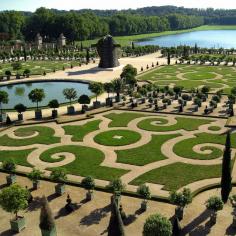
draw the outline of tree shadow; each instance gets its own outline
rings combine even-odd
[[[55,219],[60,219],[58,218],[64,217],[79,209],[82,205],[83,204],[72,203],[70,204],[68,206],[68,204],[59,210],[59,211],[55,217]]]
[[[98,72],[107,71],[102,69],[103,68],[94,67],[92,68],[79,71],[71,71],[67,72],[68,77],[69,76],[78,75],[93,74],[97,74]]]
[[[18,234],[14,232],[10,229],[9,229],[5,231],[0,234],[2,236],[12,236]]]
[[[34,197],[33,201],[30,203],[27,209],[29,212],[35,211],[39,209],[40,209],[42,204],[41,205],[42,201],[43,198],[39,197]]]
[[[95,224],[99,224],[100,220],[106,216],[107,216],[108,212],[110,212],[111,208],[110,204],[102,208],[96,209],[94,211],[90,212],[90,214],[86,216],[81,219],[80,224],[83,225],[89,226]]]
[[[124,225],[128,225],[133,223],[138,217],[140,215],[145,212],[141,207],[137,210],[136,210],[134,214],[128,215],[124,221]]]
[[[54,200],[55,199],[59,197],[60,196],[56,193],[54,193],[50,195],[47,197],[47,199],[49,202]]]
[[[2,189],[9,186],[6,182],[5,184],[0,185],[0,189]]]
[[[205,226],[201,226],[199,225],[210,217],[211,213],[209,210],[205,209],[201,214],[194,219],[182,229],[182,235],[188,235],[186,234],[193,235],[205,235],[204,232],[209,230],[206,227],[208,227],[208,221]],[[195,232],[198,232],[199,234],[195,234]],[[203,233],[203,234],[200,234],[200,231]]]

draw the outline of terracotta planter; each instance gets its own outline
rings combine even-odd
[[[24,229],[26,225],[25,220],[25,218],[23,217],[18,217],[17,219],[13,220],[10,221],[11,229],[12,231],[17,232],[18,232],[18,233]]]

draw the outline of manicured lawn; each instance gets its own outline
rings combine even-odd
[[[112,131],[108,131],[100,133],[94,137],[94,141],[98,143],[99,144],[107,146],[121,146],[131,144],[136,142],[140,140],[141,139],[141,135],[138,133],[134,131],[126,130],[110,130]]]
[[[74,145],[69,145],[65,146],[62,146],[50,149],[41,154],[40,159],[46,162],[53,162],[58,161],[51,158],[51,155],[58,153],[64,152],[73,153],[76,157],[75,161],[63,166],[64,169],[66,169],[68,174],[72,174],[82,176],[87,176],[89,175],[95,178],[109,181],[118,178],[128,172],[128,170],[106,167],[100,165],[104,159],[104,154],[99,150],[92,148],[82,146]]]
[[[211,143],[216,144],[220,144],[224,145],[225,143],[225,139],[226,139],[225,135],[212,134],[204,133],[199,133],[201,134],[196,134],[196,138],[192,138],[185,140],[182,141],[178,143],[174,146],[173,151],[178,155],[185,158],[196,159],[205,160],[218,158],[222,156],[223,152],[219,149],[215,147],[207,145],[206,147],[202,148],[203,152],[205,150],[211,150],[211,154],[204,154],[196,153],[193,151],[193,147],[198,144]],[[232,147],[236,147],[236,143],[235,138],[236,138],[236,134],[231,135],[231,141]]]
[[[111,120],[113,120],[109,123],[109,127],[127,127],[129,122],[137,118],[143,117],[147,116],[145,114],[129,112],[124,112],[119,114],[117,113],[111,113],[107,115],[105,115],[105,117]]]
[[[86,124],[82,125],[69,125],[61,127],[65,130],[65,134],[68,135],[72,135],[72,141],[76,142],[77,141],[83,141],[84,136],[91,132],[92,132],[99,129],[99,125],[101,121],[102,120],[96,120],[88,122]]]
[[[140,80],[149,80],[158,85],[163,86],[173,84],[177,86],[183,86],[186,91],[192,88],[196,88],[205,85],[209,86],[211,89],[218,89],[223,88],[223,84],[230,86],[230,89],[224,89],[224,92],[229,93],[231,88],[235,86],[235,82],[229,79],[235,78],[235,71],[230,67],[222,66],[218,66],[212,67],[214,66],[200,65],[172,65],[168,66],[163,66],[146,73],[141,74],[138,78]],[[224,81],[221,79],[215,79],[217,76],[217,74],[222,75],[227,79],[227,78],[230,80]],[[176,76],[181,73],[185,80],[181,80]]]
[[[138,123],[138,127],[141,129],[151,131],[160,132],[173,131],[183,129],[187,131],[190,131],[197,130],[199,126],[206,124],[208,124],[213,121],[206,119],[202,119],[186,118],[178,117],[179,118],[176,118],[177,122],[176,124],[168,126],[164,126],[157,124],[152,124],[152,122],[159,121],[160,121],[160,118],[150,118],[143,120]]]
[[[0,146],[25,146],[35,144],[49,144],[58,143],[60,142],[60,138],[54,136],[55,132],[52,128],[47,127],[43,126],[29,126],[31,127],[26,127],[17,129],[16,132],[19,137],[19,135],[26,138],[22,139],[13,139],[8,136],[9,135],[4,135],[0,137]],[[26,135],[34,133],[34,132],[38,132],[38,135],[34,137],[30,138],[25,137]]]
[[[9,151],[0,151],[0,161],[2,162],[10,159],[13,160],[15,164],[29,167],[33,166],[31,165],[27,162],[27,157],[34,149],[27,149],[25,150]]]
[[[184,74],[184,76],[186,79],[193,80],[202,80],[213,79],[217,76],[215,74],[208,72],[197,72],[195,73],[188,73]]]
[[[134,165],[141,166],[154,162],[166,159],[168,158],[162,154],[161,150],[161,146],[168,140],[176,137],[180,135],[175,134],[173,135],[152,135],[152,140],[147,144],[137,148],[124,150],[120,150],[116,151],[117,155],[117,162],[122,163]]]
[[[221,165],[215,165],[207,166],[199,165],[195,165],[180,163],[175,163],[167,166],[160,167],[160,168],[152,170],[140,176],[131,182],[131,184],[136,185],[147,183],[151,183],[164,185],[164,190],[174,191],[193,182],[205,179],[220,177],[221,173]]]
[[[25,69],[28,69],[32,72],[29,74],[36,75],[41,75],[45,72],[44,71],[47,73],[55,71],[59,70],[63,70],[63,66],[65,69],[71,67],[71,63],[73,66],[77,66],[80,64],[76,61],[29,61],[21,63],[23,69],[19,70],[20,75],[21,73],[22,75]],[[17,72],[13,70],[10,63],[3,63],[1,64],[0,75],[4,75],[6,70],[9,70],[13,72],[12,74],[14,74]]]
[[[212,126],[208,127],[208,130],[213,131],[217,131],[221,130],[221,127],[217,126]]]

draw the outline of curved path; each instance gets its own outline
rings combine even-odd
[[[56,162],[51,163],[45,162],[40,159],[40,155],[47,150],[64,145],[77,145],[95,148],[102,151],[105,157],[103,161],[100,165],[102,166],[125,169],[130,171],[121,177],[122,181],[127,185],[127,190],[135,191],[138,186],[129,185],[130,182],[141,175],[152,170],[174,163],[179,162],[196,165],[214,165],[222,163],[222,157],[210,160],[201,160],[184,158],[174,153],[173,148],[180,141],[195,137],[195,135],[201,133],[221,134],[228,130],[224,126],[225,120],[213,120],[208,124],[199,126],[197,130],[192,131],[180,130],[165,132],[160,132],[148,131],[141,129],[137,126],[140,121],[158,117],[168,120],[168,124],[159,124],[163,126],[175,125],[177,122],[174,115],[163,116],[161,115],[154,115],[146,116],[134,119],[130,122],[127,127],[115,127],[109,128],[110,119],[103,116],[111,112],[107,112],[105,113],[96,115],[95,118],[85,121],[72,122],[70,125],[82,125],[93,120],[101,120],[98,130],[88,133],[84,138],[82,142],[75,142],[71,141],[72,135],[65,135],[65,132],[61,125],[54,123],[49,123],[37,125],[38,126],[43,126],[52,128],[55,132],[55,136],[61,138],[61,142],[49,145],[35,144],[26,146],[10,147],[0,146],[0,150],[23,150],[33,148],[37,148],[29,154],[27,159],[30,164],[46,171],[47,175],[50,173],[46,168],[59,167],[69,164],[74,161],[76,157],[71,153],[65,152],[57,153],[51,156]],[[117,157],[116,150],[125,150],[140,147],[150,142],[153,134],[157,135],[176,134],[182,135],[167,141],[161,146],[161,152],[167,159],[150,163],[143,166],[138,166],[117,162]],[[129,145],[121,146],[106,146],[99,144],[94,141],[94,137],[99,133],[110,130],[131,130],[140,133],[142,137],[138,142]],[[223,151],[224,145],[205,143],[196,145],[192,148],[195,153],[205,154],[209,154],[211,150],[206,150],[202,151],[202,147],[215,147]],[[219,182],[219,178],[213,178],[199,181],[189,184],[188,186],[192,191],[211,183],[215,183]],[[168,191],[163,190],[163,185],[149,184],[153,194],[168,196]],[[5,134],[12,138],[28,138],[35,137],[36,133],[27,137],[19,137],[14,135],[14,131],[20,127],[14,127],[4,131],[0,135],[1,136]],[[68,175],[69,180],[77,181],[81,181],[81,176]],[[207,128],[211,126],[218,126],[222,128],[218,131],[211,131]],[[28,172],[32,169],[28,167],[18,166],[18,170]],[[109,182],[97,179],[96,184],[106,186]],[[236,172],[234,171],[233,179],[236,179]],[[235,155],[236,151],[234,148],[231,153]],[[113,111],[113,113],[122,113],[122,111]],[[61,158],[63,155],[63,160],[57,161],[56,160]],[[152,122],[153,125],[157,124]],[[234,170],[236,167],[234,164]]]

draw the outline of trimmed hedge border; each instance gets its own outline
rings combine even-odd
[[[155,114],[159,114],[174,115],[181,116],[198,117],[205,118],[220,119],[224,119],[226,120],[230,117],[225,117],[211,116],[205,115],[189,114],[179,113],[165,112],[159,111],[155,112],[151,111],[147,111],[134,109],[131,110],[123,108],[116,108],[118,107],[114,108],[114,110],[128,111],[135,112],[139,112]]]

